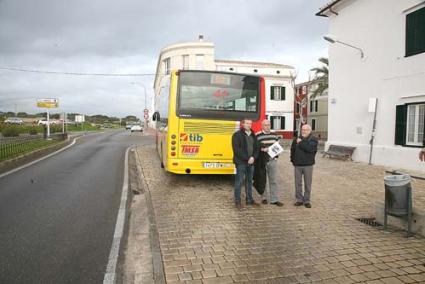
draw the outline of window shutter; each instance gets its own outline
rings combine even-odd
[[[283,85],[283,87],[281,87],[281,100],[286,100],[286,89]]]
[[[286,129],[286,128],[285,121],[286,123],[285,118],[287,117],[283,116],[281,118],[281,128],[282,130]]]
[[[316,99],[315,104],[315,112],[319,111],[318,110],[318,102]]]
[[[272,116],[270,116],[271,129],[274,129],[274,117]]]
[[[396,112],[395,133],[395,145],[405,145],[406,143],[406,133],[407,113],[407,106],[405,105],[397,105],[396,108]]]
[[[406,56],[409,56],[425,52],[425,7],[415,11],[411,13],[406,16]]]
[[[271,100],[274,100],[274,86],[269,87],[271,88],[270,90],[271,98],[270,96]]]

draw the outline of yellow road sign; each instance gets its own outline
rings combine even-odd
[[[37,99],[37,107],[42,108],[58,108],[59,104],[59,100],[55,98],[47,98],[43,99]]]

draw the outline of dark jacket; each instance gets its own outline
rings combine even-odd
[[[290,157],[291,161],[294,166],[310,166],[315,164],[315,156],[317,152],[318,140],[313,136],[311,135],[306,138],[300,138],[303,140],[299,143],[296,142],[298,137],[293,140],[291,147],[291,153]]]
[[[254,166],[253,185],[259,194],[263,194],[265,190],[266,186],[267,176],[266,166],[269,161],[270,157],[266,152],[264,152],[260,151],[259,155],[255,162]]]
[[[232,139],[233,158],[233,162],[236,164],[247,164],[249,159],[252,155],[248,155],[248,148],[246,138],[246,134],[244,129],[240,129],[233,134]],[[256,138],[255,135],[251,130],[251,137],[252,135],[254,141],[253,146],[253,154],[254,160],[258,159],[259,151]]]

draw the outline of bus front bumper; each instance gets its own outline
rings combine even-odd
[[[217,161],[203,160],[181,159],[169,159],[167,166],[167,171],[178,174],[235,174],[235,167],[232,160],[221,160]]]

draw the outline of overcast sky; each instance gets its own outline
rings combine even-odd
[[[199,33],[203,34],[207,40],[215,43],[216,59],[255,60],[293,65],[298,71],[298,81],[308,79],[308,70],[316,65],[318,56],[327,56],[327,43],[321,38],[327,31],[327,19],[313,15],[329,0],[267,0],[263,1],[241,0],[177,0],[173,1],[159,0],[123,0],[117,1],[95,0],[0,0],[0,67],[8,67],[54,71],[92,73],[154,73],[160,49],[171,43],[196,40]],[[130,77],[75,76],[6,71],[0,69],[0,111],[23,111],[34,113],[41,111],[34,106],[36,98],[55,97],[60,99],[60,111],[121,116],[131,114],[140,116],[144,105],[144,84],[149,98],[153,95],[153,76]]]

